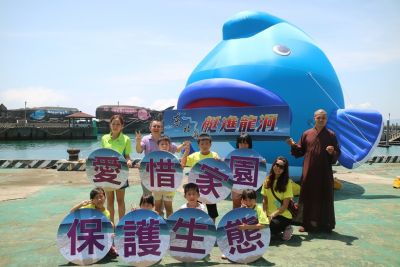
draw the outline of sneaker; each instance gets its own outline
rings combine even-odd
[[[300,226],[298,230],[300,232],[307,232],[307,230],[302,226]]]
[[[286,227],[283,233],[282,238],[285,241],[287,241],[291,239],[293,231],[293,229],[291,225],[290,225]]]
[[[112,246],[107,254],[108,257],[112,259],[116,259],[119,255],[117,252],[116,248],[114,247],[116,246]]]

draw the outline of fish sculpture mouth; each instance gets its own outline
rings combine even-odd
[[[214,107],[240,107],[263,106],[288,106],[288,104],[281,98],[265,88],[246,82],[234,79],[222,78],[214,78],[195,82],[186,87],[180,94],[177,106],[178,109],[188,109]]]

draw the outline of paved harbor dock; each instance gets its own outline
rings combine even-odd
[[[332,234],[310,234],[298,232],[297,227],[291,240],[287,242],[272,240],[264,257],[248,265],[251,266],[399,266],[400,236],[399,226],[400,218],[400,190],[392,188],[393,178],[400,174],[400,164],[366,164],[355,170],[348,170],[336,165],[335,177],[343,181],[343,188],[335,192],[336,228]],[[88,198],[89,192],[92,187],[86,177],[85,172],[59,172],[54,169],[0,169],[0,213],[2,217],[0,224],[0,233],[2,237],[0,244],[0,266],[70,266],[59,252],[56,243],[56,234],[60,223],[73,205]],[[142,191],[137,169],[131,169],[129,176],[130,187],[126,191],[126,205],[128,210],[137,205]],[[225,266],[233,263],[221,259],[221,254],[218,247],[214,247],[209,260],[196,262],[194,266]],[[180,263],[168,255],[157,266],[187,266],[188,264]],[[114,260],[103,260],[94,265],[103,266],[125,266],[124,262],[118,258]],[[219,204],[220,217],[231,209],[231,202],[226,200]],[[184,197],[178,192],[173,202],[175,210],[184,202]]]

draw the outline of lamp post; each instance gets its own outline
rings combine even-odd
[[[386,132],[386,146],[389,146],[390,130],[390,114],[389,112],[389,117],[387,121]]]
[[[27,122],[26,113],[26,109],[27,101],[25,101],[25,108],[24,112],[25,110],[24,115],[24,119],[26,125]]]

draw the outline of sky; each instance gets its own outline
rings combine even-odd
[[[177,100],[190,74],[197,65],[222,39],[222,27],[225,21],[237,13],[245,10],[264,11],[292,23],[307,33],[324,52],[334,66],[343,90],[346,107],[375,109],[382,113],[384,119],[400,119],[400,0],[354,0],[350,1],[330,0],[275,0],[269,1],[241,0],[154,0],[138,1],[118,0],[114,1],[92,0],[79,1],[75,0],[0,0],[0,100],[8,109],[23,108],[26,100],[27,107],[48,106],[75,107],[84,112],[95,115],[96,106],[113,104],[142,106],[160,110],[177,104]]]

